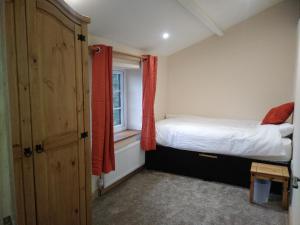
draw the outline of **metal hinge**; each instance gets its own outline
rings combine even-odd
[[[78,40],[82,41],[86,41],[86,36],[82,34],[78,34]]]
[[[84,139],[88,137],[88,132],[85,132],[81,133],[81,138]]]

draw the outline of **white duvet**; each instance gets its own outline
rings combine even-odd
[[[260,122],[256,121],[234,120],[215,119],[192,116],[181,116],[163,120],[156,123],[156,139],[158,144],[179,149],[210,153],[251,157],[261,156],[274,157],[286,156],[286,152],[279,129],[278,125],[260,125]]]

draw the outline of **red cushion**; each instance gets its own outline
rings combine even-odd
[[[261,124],[280,124],[285,122],[290,116],[293,112],[294,108],[294,102],[290,102],[273,108],[269,111],[263,120]]]

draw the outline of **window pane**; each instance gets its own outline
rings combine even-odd
[[[112,84],[113,86],[113,110],[114,122],[114,126],[121,127],[123,124],[123,105],[124,101],[123,90],[123,72],[115,70],[113,70]]]
[[[114,109],[113,113],[114,121],[114,126],[119,125],[121,125],[121,109]]]
[[[121,81],[120,74],[113,74],[113,91],[116,91],[121,90]]]
[[[114,92],[113,95],[113,108],[120,108],[121,106],[121,92]]]

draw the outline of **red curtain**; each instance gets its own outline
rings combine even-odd
[[[154,109],[155,94],[156,90],[157,70],[157,56],[143,56],[143,101],[142,105],[143,109],[142,121],[141,144],[141,148],[145,151],[155,150],[156,148],[155,126]]]
[[[113,138],[113,122],[112,89],[112,47],[103,45],[95,45],[94,47],[100,48],[99,52],[95,51],[93,54],[92,65],[92,171],[94,175],[101,175],[102,172],[107,173],[115,169],[114,143]]]

